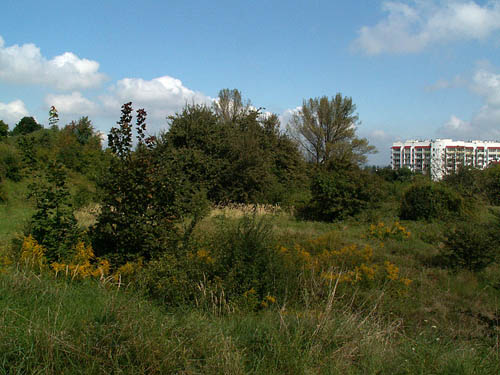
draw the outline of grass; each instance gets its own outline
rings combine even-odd
[[[15,269],[0,277],[0,373],[88,374],[109,373],[141,374],[169,373],[194,374],[361,374],[384,373],[412,374],[419,373],[470,374],[497,374],[500,370],[497,352],[480,340],[457,340],[432,321],[424,322],[413,336],[405,333],[405,320],[395,316],[389,319],[372,308],[355,312],[337,301],[333,289],[321,308],[290,310],[283,306],[260,313],[233,314],[218,316],[194,309],[167,312],[133,293],[108,287],[95,281],[79,283],[61,282],[25,271]]]
[[[413,280],[407,290],[395,289],[389,281],[367,285],[332,285],[322,294],[318,292],[317,279],[304,277],[298,285],[301,300],[283,299],[259,312],[227,308],[224,312],[214,306],[166,306],[146,297],[139,288],[118,288],[108,281],[87,280],[75,281],[56,279],[49,272],[41,275],[12,264],[0,276],[0,373],[81,374],[115,373],[146,374],[484,374],[500,374],[500,264],[494,263],[481,272],[446,269],[434,261],[442,245],[445,226],[438,222],[402,222],[412,236],[404,239],[393,237],[378,239],[369,236],[370,224],[392,225],[396,219],[396,206],[389,204],[376,211],[364,213],[361,217],[334,224],[300,221],[287,213],[260,209],[256,214],[270,221],[277,244],[291,248],[296,244],[306,244],[322,236],[325,247],[339,248],[347,244],[370,245],[373,249],[373,262],[379,264],[389,261],[398,267],[400,276]],[[0,207],[0,229],[4,247],[33,211],[22,197],[26,188],[24,184],[9,184],[9,203]],[[195,233],[198,240],[209,249],[218,227],[219,208],[201,222]],[[95,210],[88,208],[76,212],[80,225],[87,227],[95,218]],[[234,213],[225,207],[226,225],[237,222],[245,208],[236,207]],[[207,303],[220,305],[222,301],[211,298]]]
[[[28,182],[26,181],[16,183],[9,180],[1,182],[9,200],[5,203],[0,203],[0,249],[5,248],[9,244],[11,240],[17,233],[21,233],[24,225],[31,216],[34,211],[31,203],[26,200],[26,197],[28,193]]]

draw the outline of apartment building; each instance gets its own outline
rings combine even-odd
[[[471,166],[482,169],[493,163],[500,162],[500,142],[475,140],[473,141],[455,141],[451,139],[421,140],[408,140],[404,142],[394,142],[391,149],[391,164],[393,169],[397,169],[405,167],[417,172],[426,173],[430,173],[433,180],[441,180],[445,174],[456,172],[460,166]]]

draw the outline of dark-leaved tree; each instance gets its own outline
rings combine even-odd
[[[12,131],[12,135],[14,136],[19,135],[25,135],[34,132],[43,128],[43,126],[37,123],[35,119],[32,117],[23,117],[19,122],[14,128]]]
[[[91,230],[96,255],[108,257],[115,265],[140,258],[151,259],[166,251],[174,249],[179,237],[174,223],[183,215],[179,197],[183,195],[183,191],[175,176],[168,172],[168,163],[163,163],[156,150],[156,138],[146,136],[146,112],[142,109],[137,110],[136,119],[137,147],[133,148],[132,102],[122,105],[122,114],[117,128],[112,128],[108,136],[109,146],[113,154],[108,172],[103,177],[100,182],[103,195],[101,210],[97,223]]]

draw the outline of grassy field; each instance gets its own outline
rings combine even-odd
[[[273,246],[269,251],[280,251],[293,262],[287,270],[299,270],[291,281],[289,293],[257,309],[235,308],[221,289],[217,295],[199,280],[188,280],[199,292],[196,305],[173,306],[151,297],[132,281],[118,284],[112,277],[80,280],[56,277],[50,272],[37,272],[15,264],[4,266],[0,275],[0,373],[75,374],[121,373],[140,374],[500,374],[500,266],[495,262],[480,272],[447,269],[439,259],[446,228],[442,223],[404,222],[397,224],[396,205],[388,203],[385,207],[353,219],[333,224],[299,221],[284,211],[262,208],[256,213],[272,228]],[[218,227],[235,225],[244,215],[242,206],[229,209],[219,208],[201,222],[194,235],[195,243],[217,259]],[[9,203],[0,207],[0,231],[3,249],[33,211],[20,194],[25,186],[9,184]],[[378,270],[377,278],[366,277],[357,282],[352,281],[346,258],[341,273],[325,282],[326,272],[315,273],[312,264],[323,256],[349,256],[363,249],[372,249],[356,269]],[[81,210],[77,215],[84,227],[92,222],[94,208]],[[386,235],[386,228],[392,228],[394,234]]]

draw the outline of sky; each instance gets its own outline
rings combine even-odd
[[[0,118],[12,128],[23,116],[32,116],[47,127],[49,107],[54,104],[59,112],[61,125],[87,115],[97,130],[107,133],[119,118],[121,105],[132,100],[134,108],[145,108],[148,113],[149,133],[168,128],[167,116],[180,112],[187,103],[210,104],[223,88],[237,89],[256,107],[280,116],[283,132],[292,114],[299,109],[305,99],[340,94],[353,98],[360,121],[356,132],[378,148],[378,153],[369,157],[369,165],[388,165],[390,161],[390,145],[396,140],[448,138],[500,140],[500,0],[407,0],[379,1],[373,0],[335,1],[310,0],[264,1],[184,1],[122,0],[52,1],[2,0],[0,15]]]

